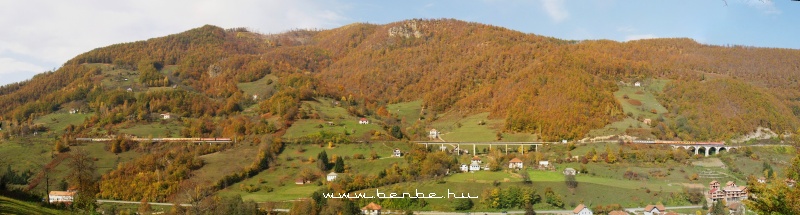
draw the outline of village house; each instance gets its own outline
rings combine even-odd
[[[391,156],[396,157],[401,157],[402,155],[402,153],[400,149],[396,148],[393,151],[393,155]]]
[[[583,204],[579,204],[573,211],[573,214],[576,215],[593,215],[593,212]]]
[[[439,132],[435,129],[431,129],[429,132],[429,138],[432,139],[438,139],[439,136]]]
[[[481,168],[479,163],[473,160],[470,165],[469,167],[469,171],[479,171]]]
[[[664,205],[659,204],[657,205],[647,205],[644,210],[644,215],[658,215],[666,212]]]
[[[295,184],[300,185],[302,185],[306,183],[306,182],[303,178],[299,178],[295,180]]]
[[[74,114],[78,112],[78,110],[73,108],[71,109],[70,109],[69,113],[72,114]]]
[[[652,121],[652,120],[648,118],[644,118],[646,119],[643,119],[643,123],[647,125],[651,125]]]
[[[538,164],[538,168],[541,169],[550,169],[551,167],[550,163],[548,162],[550,161],[539,161]]]
[[[326,181],[330,181],[328,182],[336,180],[338,176],[338,174],[334,172],[332,172],[328,174],[326,179],[328,180]]]
[[[786,178],[785,183],[788,185],[786,186],[793,187],[796,185],[796,181],[792,179],[787,179]]]
[[[369,120],[365,118],[360,118],[359,123],[360,124],[362,125],[369,124]]]
[[[577,171],[573,168],[565,168],[563,172],[564,175],[576,175]]]
[[[460,170],[463,172],[468,172],[469,170],[469,166],[465,164],[461,164],[460,166]]]
[[[170,113],[163,113],[165,114],[160,114],[160,115],[164,120],[169,119],[172,117]]]
[[[721,199],[729,203],[736,202],[747,199],[747,188],[744,186],[738,186],[732,181],[727,182],[725,187],[720,187],[720,183],[715,180],[710,183],[710,190],[708,194],[709,198],[714,202],[715,202]]]
[[[762,176],[763,177],[758,178],[757,181],[759,183],[763,183],[761,184],[766,183],[766,178]]]
[[[133,89],[129,87],[129,88],[126,89],[127,92],[133,92]]]
[[[380,205],[373,203],[375,202],[370,202],[369,204],[362,208],[361,207],[362,213],[362,214],[369,215],[380,215],[382,207]]]
[[[255,101],[258,99],[258,95],[252,95],[252,100]]]
[[[73,190],[69,190],[67,191],[50,191],[49,196],[49,203],[53,204],[54,203],[60,203],[71,204],[77,191]]]
[[[518,158],[513,158],[513,159],[509,161],[509,168],[512,169],[522,169],[523,167],[523,161]]]
[[[641,87],[641,83],[637,81],[637,82],[634,83],[634,86],[637,87]]]
[[[478,164],[482,164],[482,160],[477,156],[473,156],[472,161],[473,162],[477,162]]]

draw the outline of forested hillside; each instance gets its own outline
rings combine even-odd
[[[185,118],[181,136],[232,136],[269,133],[291,126],[295,120],[314,118],[302,104],[316,98],[329,98],[345,104],[343,108],[356,117],[371,116],[380,118],[384,127],[410,128],[416,122],[404,122],[384,112],[388,104],[421,100],[428,119],[415,127],[423,127],[443,113],[469,114],[489,112],[489,118],[503,120],[503,132],[533,133],[545,140],[577,139],[585,137],[589,131],[626,118],[620,102],[614,95],[621,85],[644,80],[671,80],[657,98],[669,111],[654,125],[653,135],[663,139],[721,140],[752,131],[761,125],[782,133],[797,131],[800,113],[799,50],[734,46],[730,47],[703,45],[689,39],[656,39],[621,42],[604,40],[590,41],[570,41],[519,32],[500,27],[454,20],[410,20],[382,25],[356,23],[335,29],[319,31],[298,30],[274,35],[263,35],[250,32],[246,28],[224,29],[213,26],[205,26],[169,36],[99,48],[82,54],[67,62],[58,70],[41,74],[28,81],[0,87],[0,114],[6,136],[49,130],[32,122],[38,117],[69,108],[94,113],[80,126],[70,127],[66,135],[89,134],[100,135],[113,134],[136,123],[154,122],[154,114],[172,113]],[[236,85],[262,80],[267,76],[276,77],[262,87],[274,89],[265,94],[249,94]]]

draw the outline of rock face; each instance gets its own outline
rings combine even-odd
[[[411,38],[412,36],[416,38],[420,38],[424,35],[423,34],[420,30],[420,26],[417,25],[421,24],[415,20],[411,20],[403,23],[402,25],[398,26],[391,27],[388,31],[389,36],[392,37],[398,37]]]

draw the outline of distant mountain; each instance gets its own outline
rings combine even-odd
[[[189,118],[242,116],[246,109],[258,103],[256,112],[279,117],[289,125],[303,114],[301,101],[322,97],[351,101],[359,107],[350,112],[357,115],[373,115],[390,103],[421,100],[429,114],[490,112],[490,118],[504,120],[504,131],[535,133],[546,140],[583,138],[588,132],[627,117],[621,101],[613,95],[623,83],[650,80],[669,80],[669,84],[657,93],[658,102],[668,109],[652,127],[652,134],[662,139],[721,140],[752,131],[759,127],[767,127],[780,133],[797,131],[800,112],[800,50],[735,46],[731,47],[703,45],[685,38],[640,40],[621,43],[607,40],[571,41],[524,33],[494,26],[448,19],[434,20],[415,19],[380,25],[357,23],[330,30],[318,31],[299,30],[273,35],[256,34],[241,28],[233,29],[205,26],[169,36],[99,48],[77,56],[55,71],[39,75],[28,81],[0,87],[0,115],[6,125],[36,129],[29,119],[67,108],[83,108],[98,114],[84,122],[86,128],[115,125],[127,122],[148,122],[150,114],[170,112]],[[275,75],[277,82],[255,100],[237,84],[261,80],[268,75]]]

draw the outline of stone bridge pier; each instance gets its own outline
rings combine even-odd
[[[715,145],[672,145],[672,147],[676,149],[680,148],[694,152],[694,155],[700,154],[700,150],[703,149],[704,156],[708,156],[712,154],[718,154],[724,152],[726,152],[732,149],[736,149],[740,147],[739,146],[735,146]]]

